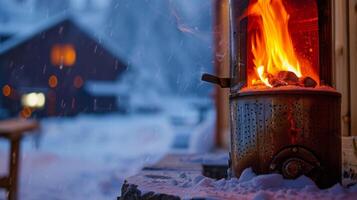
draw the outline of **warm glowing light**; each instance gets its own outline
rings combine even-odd
[[[256,26],[251,37],[251,48],[254,59],[253,60],[257,77],[268,87],[272,87],[269,83],[269,75],[275,75],[282,71],[289,71],[294,73],[299,78],[303,76],[301,65],[303,62],[305,68],[310,68],[309,64],[306,61],[302,62],[295,51],[292,39],[288,29],[289,15],[284,7],[283,0],[258,0],[249,6],[246,15],[248,16],[255,17],[256,20],[254,24]],[[252,82],[257,82],[257,80],[252,80]]]
[[[63,49],[64,61],[64,65],[66,66],[70,66],[74,65],[74,64],[76,60],[76,52],[73,46],[74,45],[64,45],[62,51]]]
[[[42,93],[31,93],[23,95],[21,100],[22,104],[24,107],[35,108],[40,108],[44,107],[46,99],[44,94]]]
[[[37,107],[40,108],[44,107],[46,99],[44,94],[42,93],[38,93],[40,94],[37,94],[38,99],[37,103]]]
[[[273,86],[269,83],[269,79],[265,76],[264,71],[264,66],[260,66],[258,67],[257,68],[257,72],[260,79],[266,86],[271,87]]]
[[[30,118],[32,114],[32,109],[28,107],[24,107],[22,111],[20,112],[20,116],[23,118]]]
[[[7,97],[11,95],[11,87],[9,85],[5,85],[5,87],[4,85],[2,89],[3,95]]]
[[[49,78],[48,83],[51,88],[53,88],[57,87],[58,83],[58,80],[56,76],[55,75],[51,75]]]
[[[63,63],[62,48],[58,45],[56,45],[52,48],[51,53],[51,63],[54,65],[58,66],[62,64]]]
[[[80,76],[76,76],[73,83],[74,85],[74,87],[78,88],[78,89],[82,87],[84,83],[84,81],[82,77]]]
[[[61,45],[57,44],[59,45],[54,45],[51,51],[51,63],[56,66],[65,66],[69,67],[74,65],[76,61],[76,52],[74,46],[70,44]]]

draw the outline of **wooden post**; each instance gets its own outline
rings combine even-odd
[[[350,47],[349,45],[350,52],[349,56],[350,60],[350,89],[351,101],[350,99],[351,105],[351,117],[350,121],[351,125],[351,135],[356,136],[357,136],[357,0],[349,0],[349,7],[348,5],[349,11],[349,36],[350,42],[349,40]]]
[[[349,78],[349,74],[348,55],[349,55],[347,27],[347,1],[334,0],[334,31],[335,44],[332,44],[335,46],[334,61],[334,80],[336,88],[342,95],[341,120],[342,125],[341,128],[341,132],[344,137],[350,135],[350,91],[349,87],[350,85]]]
[[[214,26],[213,24],[215,51],[214,50],[215,71],[216,75],[220,77],[229,77],[230,60],[229,41],[229,0],[213,0],[214,18]],[[229,135],[230,131],[229,120],[229,89],[222,89],[217,87],[215,91],[215,101],[217,114],[216,115],[216,146],[219,148],[227,148],[229,143]]]
[[[20,152],[20,142],[21,138],[16,137],[16,138],[11,139],[11,153],[9,157],[9,171],[10,169],[9,176],[9,188],[8,199],[11,200],[15,200],[17,199],[18,187],[19,168]]]
[[[9,174],[0,178],[0,187],[6,189],[8,193],[7,194],[9,200],[16,200],[18,196],[18,183],[19,175],[20,147],[20,143],[22,138],[26,135],[32,133],[28,131],[33,131],[39,129],[39,124],[35,121],[31,120],[14,119],[8,120],[0,121],[0,137],[6,139],[10,141],[9,170]]]

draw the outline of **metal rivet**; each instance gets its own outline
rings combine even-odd
[[[277,167],[276,166],[275,164],[271,164],[270,167],[271,170],[273,170]]]
[[[295,147],[291,149],[293,150],[292,151],[295,153],[299,150],[297,149],[299,148]]]

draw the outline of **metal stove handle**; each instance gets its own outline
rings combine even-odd
[[[232,84],[232,82],[230,78],[221,78],[210,74],[204,73],[202,76],[201,80],[207,82],[219,85],[222,88],[230,88]]]

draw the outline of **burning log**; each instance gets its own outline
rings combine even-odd
[[[264,84],[265,83],[260,80],[255,80],[257,79],[253,80],[252,85],[256,87],[266,87],[266,85]]]
[[[287,85],[295,85],[299,84],[299,79],[295,73],[288,71],[280,71],[277,75],[277,79],[283,81],[287,83]]]
[[[274,87],[278,87],[285,86],[289,85],[288,82],[286,82],[283,80],[276,78],[272,78],[274,79],[269,79],[269,83]]]
[[[255,79],[252,81],[252,85],[256,87],[264,87],[268,86],[274,88],[286,86],[294,86],[310,88],[314,88],[317,86],[317,82],[312,78],[308,76],[304,76],[300,78],[293,72],[287,71],[281,71],[274,75],[266,72],[260,77],[265,77],[265,79]]]
[[[317,82],[313,79],[311,77],[307,76],[300,78],[294,73],[289,71],[280,71],[277,75],[267,74],[264,76],[268,78],[267,79],[272,88],[287,86],[297,86],[304,87],[313,88],[317,86]],[[265,84],[262,81],[256,80],[254,83],[255,86],[260,86],[258,85]]]
[[[304,87],[308,87],[313,88],[317,86],[317,82],[313,79],[310,77],[302,77],[300,81],[300,84],[304,86]]]

